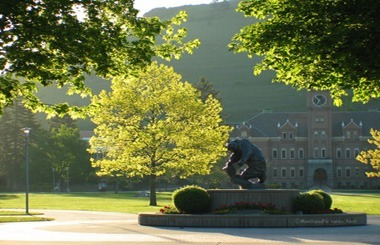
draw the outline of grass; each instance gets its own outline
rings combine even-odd
[[[346,212],[363,212],[370,215],[380,215],[380,207],[379,203],[380,201],[380,192],[366,192],[368,193],[362,192],[333,192],[331,195],[333,202],[332,206],[340,209]]]
[[[157,193],[157,202],[158,206],[149,206],[149,197],[137,197],[138,192],[129,192],[125,193],[64,193],[60,194],[42,193],[33,193],[29,195],[29,208],[32,212],[35,209],[68,210],[102,211],[109,212],[135,213],[144,212],[158,212],[163,207],[171,203],[171,192],[167,192]],[[333,201],[332,208],[338,208],[346,212],[363,212],[369,215],[380,215],[380,205],[378,205],[380,198],[380,192],[363,192],[335,192],[331,193]],[[21,209],[25,208],[25,194],[3,194],[0,194],[0,210],[9,209]]]
[[[22,222],[41,221],[48,221],[53,220],[53,219],[45,217],[39,216],[44,214],[42,213],[32,213],[26,214],[25,212],[15,211],[0,210],[0,223],[11,222]]]
[[[35,193],[29,194],[29,209],[72,210],[104,211],[109,212],[136,213],[143,212],[158,212],[161,207],[171,203],[171,193],[167,192],[157,193],[157,202],[158,206],[149,206],[149,197],[137,197],[138,192],[117,193],[119,194],[111,193],[62,193],[58,194],[54,193]],[[25,194],[0,194],[0,209],[21,209],[25,208]]]

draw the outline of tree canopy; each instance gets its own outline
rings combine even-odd
[[[250,17],[255,17],[261,20],[241,29],[239,33],[235,35],[230,45],[230,49],[239,52],[247,52],[250,56],[254,55],[263,56],[262,61],[255,66],[254,74],[259,74],[264,70],[272,70],[276,71],[275,81],[284,83],[301,89],[330,90],[336,106],[342,104],[341,96],[347,95],[347,90],[352,89],[353,93],[353,101],[368,102],[371,98],[380,98],[380,47],[379,43],[380,37],[380,2],[371,0],[312,0],[308,1],[288,0],[244,0],[239,3],[238,10]]]
[[[22,95],[25,99],[25,104],[35,111],[44,111],[49,113],[62,115],[68,112],[75,117],[81,115],[82,108],[64,103],[53,105],[47,105],[35,95],[39,85],[45,86],[54,85],[59,88],[68,87],[68,94],[77,93],[84,97],[92,93],[84,84],[84,74],[95,74],[103,78],[108,79],[116,75],[127,75],[134,74],[136,70],[149,64],[155,55],[166,59],[177,58],[184,52],[189,52],[199,44],[198,40],[183,42],[187,29],[176,27],[186,20],[186,13],[182,12],[168,21],[162,21],[158,18],[145,18],[137,16],[138,12],[133,5],[133,0],[121,0],[117,1],[103,0],[46,0],[42,1],[28,0],[23,1],[3,0],[0,3],[0,114],[5,106],[10,105],[17,96]],[[160,45],[156,40],[160,37]]]
[[[96,124],[95,135],[90,141],[92,153],[96,153],[99,149],[107,149],[104,159],[93,160],[93,166],[98,168],[100,175],[113,175],[115,171],[128,176],[150,176],[151,192],[150,205],[156,205],[156,178],[165,175],[179,176],[183,178],[196,174],[207,174],[219,158],[226,154],[226,150],[224,146],[228,139],[229,127],[221,125],[222,121],[220,115],[222,109],[218,101],[210,95],[204,103],[201,99],[201,93],[190,84],[186,82],[181,82],[181,76],[175,73],[173,69],[155,62],[137,77],[126,79],[119,77],[113,78],[112,93],[103,91],[100,95],[93,98],[94,113],[92,120]]]
[[[373,138],[368,140],[369,143],[374,145],[376,148],[374,149],[363,151],[357,156],[357,160],[365,164],[371,165],[372,169],[366,173],[368,177],[380,177],[380,131],[373,129],[372,128],[370,132],[372,136],[372,137]]]

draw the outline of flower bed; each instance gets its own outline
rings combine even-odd
[[[162,208],[159,213],[143,213],[139,214],[139,225],[178,227],[300,227],[341,226],[364,225],[367,223],[366,213],[345,213],[341,210],[337,208],[331,209],[331,201],[325,202],[329,195],[325,193],[320,194],[315,192],[311,193],[298,194],[295,190],[231,190],[211,190],[211,205],[210,212],[199,214],[180,213],[175,205],[168,205]],[[278,208],[271,201],[273,200],[282,207]],[[291,200],[293,200],[297,207],[293,207]],[[263,202],[259,200],[266,200],[269,202]]]

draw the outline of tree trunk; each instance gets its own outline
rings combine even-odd
[[[151,174],[150,177],[150,206],[157,206],[156,190],[157,186],[157,176],[155,174]]]
[[[114,193],[118,193],[119,187],[119,178],[115,173],[114,177],[115,181],[114,188]]]

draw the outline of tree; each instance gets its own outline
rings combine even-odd
[[[53,122],[49,121],[50,129],[41,128],[37,130],[33,130],[33,144],[30,148],[30,178],[31,188],[38,191],[44,191],[61,190],[64,183],[69,187],[75,184],[81,184],[88,183],[94,175],[90,162],[90,155],[87,151],[88,143],[80,138],[79,131],[73,121],[69,120],[69,116],[62,119],[55,119]]]
[[[87,143],[80,138],[79,132],[78,128],[72,128],[62,124],[59,128],[52,128],[50,132],[50,147],[45,147],[45,152],[51,165],[50,167],[53,171],[55,182],[55,187],[59,190],[61,190],[62,183],[65,182],[67,187],[67,191],[69,191],[69,182],[73,180],[84,179],[83,172],[86,172],[86,165],[89,166],[90,164],[88,153],[86,151],[87,147]]]
[[[28,0],[24,1],[2,0],[0,4],[0,115],[5,106],[10,105],[15,98],[20,95],[24,96],[26,106],[34,111],[44,111],[48,113],[62,115],[68,112],[73,116],[83,115],[83,108],[76,106],[71,106],[66,103],[47,105],[36,96],[38,85],[46,86],[55,85],[59,88],[68,88],[68,94],[76,93],[85,96],[90,94],[90,90],[84,85],[84,75],[94,73],[103,78],[108,79],[116,75],[135,75],[136,70],[148,65],[155,55],[166,59],[177,58],[184,52],[191,52],[193,48],[199,45],[199,40],[183,42],[186,32],[185,28],[174,28],[186,20],[186,12],[181,12],[169,21],[162,21],[158,18],[145,18],[137,17],[138,12],[133,5],[133,0],[112,1],[108,0],[48,0],[42,1]],[[155,41],[160,36],[160,45]]]
[[[91,152],[95,153],[98,147],[107,148],[106,158],[93,162],[93,167],[99,167],[99,175],[110,175],[115,171],[125,173],[129,176],[150,176],[150,205],[157,205],[156,198],[157,177],[169,174],[183,178],[196,174],[207,174],[218,159],[225,154],[224,146],[228,138],[229,127],[221,125],[220,113],[222,109],[219,102],[211,96],[203,103],[200,97],[200,92],[186,82],[181,82],[181,76],[175,73],[172,68],[154,63],[137,77],[126,80],[122,77],[117,77],[113,80],[112,91],[108,93],[104,91],[98,96],[94,97],[92,106],[96,108],[93,113],[93,121],[97,126],[95,130],[95,136],[90,139]]]
[[[208,81],[206,78],[202,77],[195,85],[194,83],[194,87],[201,92],[201,97],[202,101],[206,101],[209,96],[210,95],[211,95],[216,99],[221,102],[221,98],[219,96],[219,91],[217,91],[214,89],[214,85],[213,83]]]
[[[32,148],[34,144],[35,136],[40,127],[32,112],[28,109],[22,106],[21,102],[21,98],[18,98],[11,107],[8,107],[0,118],[0,185],[3,185],[5,190],[10,191],[21,191],[25,178],[25,162],[26,156],[25,136],[21,129],[27,127],[31,128],[29,139],[29,147]]]
[[[335,104],[339,106],[343,103],[341,97],[347,94],[347,90],[353,89],[353,101],[367,102],[372,98],[380,98],[380,47],[379,43],[380,37],[380,2],[369,0],[312,0],[308,1],[286,0],[243,0],[238,7],[238,11],[243,12],[246,16],[255,17],[262,20],[241,29],[239,33],[235,35],[229,46],[231,50],[238,52],[248,52],[249,56],[255,55],[264,56],[261,62],[256,65],[254,73],[259,74],[264,70],[272,70],[276,71],[275,81],[284,83],[301,89],[330,90]]]
[[[378,148],[365,151],[363,151],[358,155],[356,159],[362,163],[371,165],[373,169],[365,174],[369,177],[380,177],[380,131],[371,128],[370,132],[373,138],[368,140],[369,143],[374,145]]]

